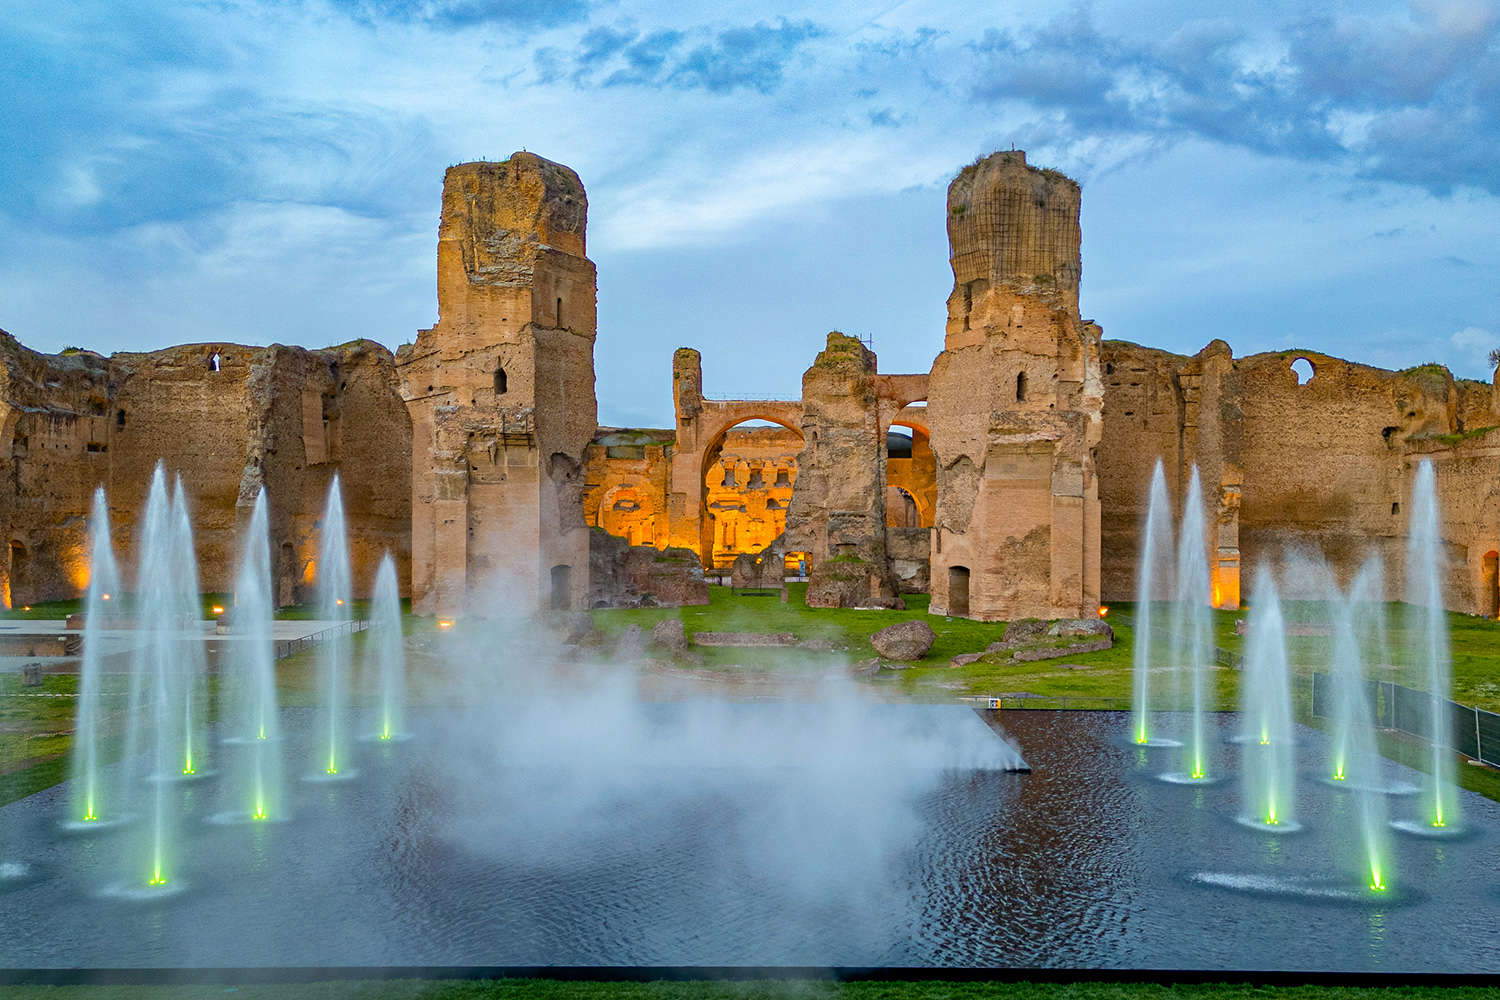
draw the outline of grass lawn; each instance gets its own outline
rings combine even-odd
[[[648,629],[662,619],[681,618],[689,635],[702,631],[791,632],[801,640],[822,640],[836,647],[830,652],[792,648],[701,648],[691,667],[706,671],[804,674],[843,669],[847,664],[874,656],[868,636],[891,623],[926,620],[938,637],[929,653],[912,667],[860,681],[897,698],[929,702],[957,697],[1025,693],[1038,697],[1009,700],[1012,707],[1129,708],[1136,606],[1125,602],[1112,606],[1107,619],[1117,634],[1113,649],[1034,663],[947,665],[955,655],[980,651],[1003,636],[1006,626],[929,615],[927,595],[908,595],[906,611],[807,608],[805,584],[791,584],[786,604],[774,596],[736,594],[728,587],[710,586],[710,603],[703,607],[599,610],[591,613],[600,630],[617,636],[631,624]],[[65,778],[77,678],[67,675],[49,675],[40,689],[22,688],[15,674],[0,674],[0,804],[30,794]],[[1454,693],[1458,701],[1500,711],[1500,622],[1452,613],[1449,618],[1454,659]],[[311,650],[278,662],[280,696],[284,705],[307,706],[316,703],[316,656]],[[1289,639],[1292,658],[1300,673],[1326,669],[1329,638],[1310,634]],[[1212,618],[1215,645],[1234,653],[1244,648],[1234,626],[1246,611],[1215,611]],[[1500,799],[1500,772],[1465,766],[1458,773],[1465,786]],[[1222,667],[1216,673],[1218,705],[1231,708],[1237,704],[1239,671]],[[58,602],[9,613],[8,617],[60,617],[77,608],[77,602]],[[1398,605],[1391,605],[1389,634],[1393,648],[1400,650],[1409,636]],[[1288,619],[1315,625],[1323,609],[1316,606],[1288,606]],[[1392,738],[1388,755],[1420,766],[1424,756]],[[1398,681],[1410,673],[1399,653],[1387,657],[1398,664],[1380,675]],[[432,630],[433,622],[407,615],[407,632]],[[282,617],[312,618],[314,610],[306,606],[283,609]],[[205,608],[224,602],[224,595],[205,594]],[[414,677],[414,694],[420,698],[420,677]],[[364,614],[363,602],[356,602],[355,615]]]
[[[745,982],[577,982],[515,979],[490,981],[359,981],[256,986],[166,986],[12,987],[0,989],[5,1000],[199,1000],[230,997],[234,1000],[1201,1000],[1417,1000],[1489,1000],[1496,995],[1492,987],[1408,987],[1258,986],[1208,983],[1172,985],[1146,983],[900,982],[749,981]]]

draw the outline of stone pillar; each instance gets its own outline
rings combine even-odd
[[[876,387],[876,356],[855,338],[832,331],[823,350],[803,376],[803,448],[798,459],[799,473],[787,517],[787,549],[810,552],[812,561],[807,603],[816,607],[903,607],[886,553],[884,429]]]

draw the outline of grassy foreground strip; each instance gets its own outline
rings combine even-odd
[[[834,983],[811,981],[686,982],[574,982],[551,980],[514,979],[491,981],[376,981],[311,983],[264,986],[170,986],[22,987],[0,988],[0,996],[10,1000],[203,1000],[211,997],[238,1000],[537,1000],[821,1000],[1087,1000],[1372,1000],[1493,1000],[1494,987],[1406,987],[1258,986],[1227,984],[1078,983],[1074,984],[1011,982],[870,982]]]

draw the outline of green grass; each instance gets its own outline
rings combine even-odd
[[[1485,987],[1410,987],[1260,986],[1214,983],[1167,985],[1148,983],[1081,982],[1077,983],[977,982],[832,982],[811,980],[723,982],[579,982],[515,979],[488,981],[352,981],[277,985],[211,986],[163,986],[11,987],[3,989],[4,1000],[202,1000],[232,996],[235,1000],[1201,1000],[1396,1000],[1490,1000],[1496,991]]]
[[[894,689],[917,701],[1024,691],[1042,696],[1033,706],[1048,707],[1067,702],[1087,702],[1089,707],[1126,707],[1130,698],[1134,607],[1128,603],[1111,608],[1108,619],[1116,633],[1116,645],[1110,650],[1029,663],[948,665],[959,654],[980,652],[1004,635],[1005,625],[928,615],[928,595],[905,595],[906,611],[808,608],[805,604],[806,584],[788,584],[788,600],[784,605],[776,597],[733,593],[730,588],[710,586],[710,604],[700,607],[649,609],[611,609],[592,612],[596,623],[604,632],[616,634],[631,624],[647,628],[664,619],[681,618],[690,637],[698,631],[793,632],[800,639],[825,639],[841,648],[832,656],[798,649],[701,649],[704,668],[726,670],[741,668],[775,671],[806,670],[809,666],[831,668],[876,656],[868,637],[877,630],[902,621],[925,620],[937,636],[931,650],[909,670],[884,672],[869,683]],[[1233,632],[1238,612],[1214,612],[1216,641],[1235,649],[1239,641]],[[1227,704],[1237,698],[1237,673],[1225,669],[1218,674],[1219,696]],[[1085,670],[1063,669],[1062,664],[1085,665]]]

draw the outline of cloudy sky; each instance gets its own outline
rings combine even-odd
[[[590,193],[590,252],[600,270],[599,391],[602,422],[668,424],[670,351],[684,344],[703,349],[709,394],[797,393],[801,374],[830,328],[872,337],[884,371],[925,371],[940,345],[948,272],[942,198],[949,177],[979,153],[1013,146],[1080,179],[1084,190],[1084,311],[1113,336],[1189,353],[1220,336],[1239,354],[1301,346],[1395,367],[1440,360],[1465,377],[1488,377],[1484,355],[1500,342],[1500,16],[1496,0],[1318,3],[1169,0],[978,5],[947,0],[789,5],[580,0],[5,0],[0,15],[7,84],[0,96],[0,325],[42,351],[76,344],[105,352],[206,340],[324,345],[363,335],[395,347],[435,320],[434,245],[442,169],[524,148],[577,168]]]

